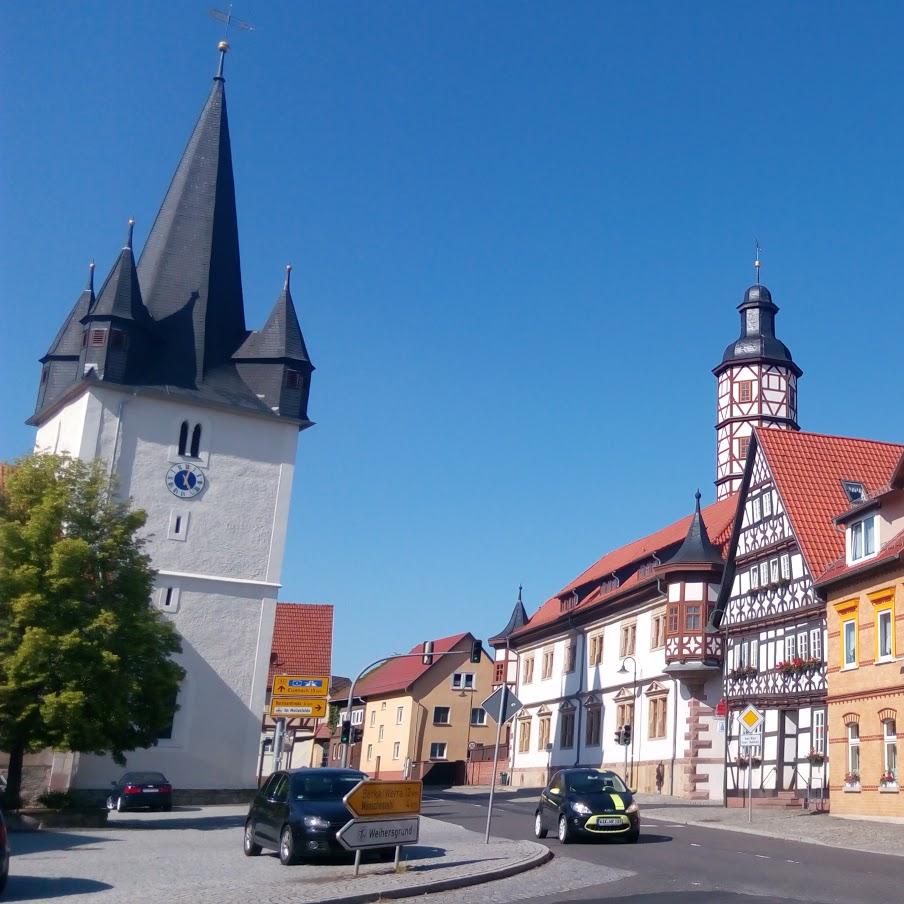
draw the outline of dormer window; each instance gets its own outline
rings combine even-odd
[[[292,370],[286,370],[285,375],[285,387],[289,389],[301,389],[301,375],[298,371]]]
[[[863,501],[866,497],[866,492],[863,484],[859,482],[842,480],[842,486],[850,504],[854,504]]]
[[[871,515],[852,523],[848,528],[848,558],[850,564],[870,557],[876,554],[876,515]]]

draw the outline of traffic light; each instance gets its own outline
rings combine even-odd
[[[360,743],[363,739],[363,728],[357,727],[353,729],[352,736],[352,743]]]
[[[476,638],[472,643],[470,657],[470,663],[481,663],[482,653],[482,641]]]
[[[623,737],[622,743],[626,746],[630,746],[632,738],[632,726],[629,722],[622,727]]]
[[[615,742],[618,746],[623,744],[623,731],[621,727],[618,727],[615,732]]]
[[[348,744],[350,739],[351,724],[350,720],[343,720],[341,724],[340,742],[343,744]]]

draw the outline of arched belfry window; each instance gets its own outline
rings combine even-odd
[[[195,458],[199,457],[200,444],[201,440],[201,433],[202,429],[200,424],[196,424],[193,430],[192,435],[190,454],[191,457]]]
[[[187,421],[183,421],[180,428],[178,452],[180,456],[184,456],[186,452],[188,440],[188,434],[189,426]]]

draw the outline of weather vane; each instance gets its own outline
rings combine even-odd
[[[756,284],[760,285],[760,280],[761,258],[760,253],[762,249],[757,239],[755,237],[755,258],[754,265],[756,273]]]
[[[238,29],[247,31],[251,31],[255,30],[255,26],[249,23],[235,18],[232,14],[232,4],[230,3],[226,11],[215,8],[210,9],[210,16],[225,23],[224,34],[224,39],[219,43],[218,48],[220,52],[220,57],[217,77],[222,79],[225,54],[229,49],[228,36],[229,27],[233,26]]]

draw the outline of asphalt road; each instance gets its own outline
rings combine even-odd
[[[551,904],[576,904],[591,901],[638,904],[770,904],[791,901],[831,904],[868,904],[904,901],[904,858],[858,852],[724,830],[688,826],[642,819],[640,843],[634,845],[615,841],[578,843],[563,846],[550,837],[543,842],[559,857],[574,861],[575,870],[583,863],[594,863],[635,872],[633,878],[564,894],[542,895],[530,900]],[[462,795],[427,792],[423,814],[452,822],[474,831],[485,830],[487,795]],[[537,795],[496,797],[492,834],[509,838],[533,838],[533,819]]]

